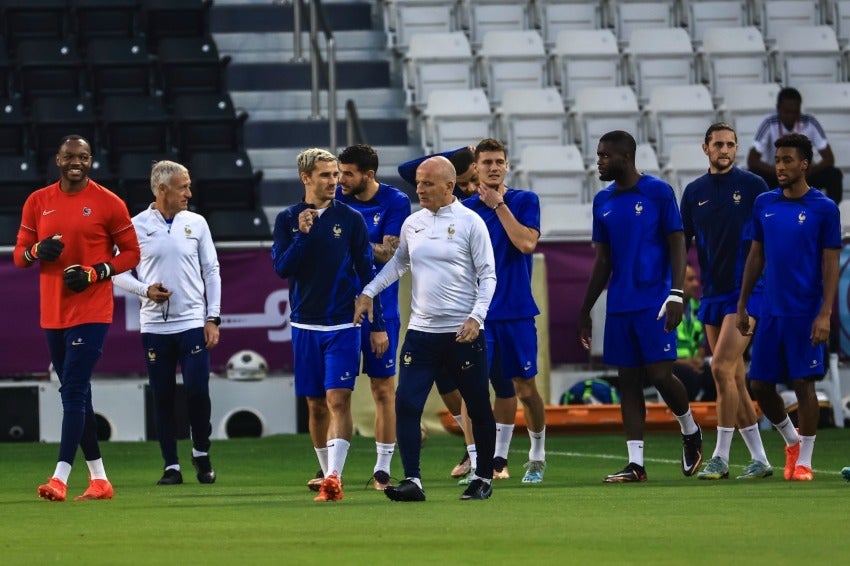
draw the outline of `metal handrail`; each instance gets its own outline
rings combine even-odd
[[[368,144],[368,143],[354,100],[348,99],[346,102],[346,145],[351,146],[357,144]]]
[[[336,50],[335,39],[325,16],[325,12],[320,0],[310,0],[310,33],[311,55],[311,119],[318,120],[322,118],[319,107],[320,103],[320,72],[324,71],[326,75],[327,87],[327,111],[329,126],[329,149],[333,152],[337,152],[336,103],[337,90],[336,83]],[[327,55],[327,62],[324,66],[317,39],[320,26],[325,39]],[[296,0],[296,4],[302,0]]]

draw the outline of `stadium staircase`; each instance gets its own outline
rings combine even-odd
[[[292,4],[257,0],[216,0],[211,13],[211,31],[221,54],[232,57],[227,72],[228,88],[237,107],[246,111],[249,117],[244,126],[244,142],[254,168],[264,170],[260,188],[261,201],[271,223],[279,210],[300,200],[303,194],[295,163],[297,153],[308,147],[329,147],[329,131],[325,90],[321,91],[320,119],[311,118],[310,64],[308,8],[303,9],[302,38],[302,61],[294,61],[294,21]],[[404,92],[400,85],[400,74],[396,72],[375,3],[362,0],[324,0],[323,5],[337,45],[337,144],[345,148],[345,102],[354,100],[367,142],[378,150],[381,162],[378,179],[413,192],[397,175],[397,164],[421,154],[420,146],[409,135]]]

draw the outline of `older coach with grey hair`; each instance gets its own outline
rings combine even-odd
[[[219,343],[221,284],[218,259],[207,222],[202,216],[188,210],[188,201],[192,197],[190,172],[183,165],[168,160],[153,163],[151,174],[151,189],[156,201],[132,219],[141,248],[141,261],[133,273],[125,272],[113,279],[118,286],[141,297],[140,316],[142,343],[155,405],[156,428],[165,467],[158,485],[182,484],[183,480],[177,452],[175,410],[176,369],[179,362],[182,373],[192,440],[192,459],[198,481],[205,484],[214,483],[216,478],[209,456],[211,428],[209,386],[210,362],[209,350]]]

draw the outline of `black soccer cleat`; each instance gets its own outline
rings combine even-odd
[[[693,476],[699,469],[703,459],[702,448],[702,434],[701,429],[697,423],[697,432],[687,435],[682,435],[682,473],[686,476]]]
[[[425,494],[423,489],[419,487],[416,483],[408,479],[400,481],[399,486],[387,486],[384,492],[389,499],[393,501],[406,502],[416,502],[425,501]]]
[[[476,478],[470,482],[465,491],[461,494],[460,499],[463,500],[482,500],[490,498],[492,494],[492,485],[479,478]]]
[[[622,470],[614,474],[611,474],[605,477],[604,483],[626,483],[645,482],[647,479],[646,471],[644,467],[631,462]]]
[[[195,468],[198,481],[203,484],[211,484],[216,482],[216,475],[211,465],[209,456],[200,456],[198,457],[193,457],[192,462]]]
[[[182,484],[183,480],[182,473],[178,470],[171,468],[165,470],[162,477],[157,483],[157,485],[173,485]]]

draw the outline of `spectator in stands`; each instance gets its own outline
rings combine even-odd
[[[464,147],[422,157],[403,163],[397,167],[400,177],[414,186],[416,185],[415,176],[417,168],[424,160],[438,155],[448,158],[453,166],[457,176],[454,194],[459,200],[463,200],[477,193],[479,178],[474,155],[474,147]]]
[[[773,159],[774,144],[777,139],[789,133],[798,133],[808,137],[821,157],[819,163],[811,163],[806,175],[807,182],[825,192],[836,204],[841,201],[843,193],[842,183],[843,177],[842,172],[834,166],[834,156],[823,128],[814,116],[801,112],[802,100],[800,92],[794,88],[787,87],[780,90],[777,99],[777,111],[764,119],[757,131],[746,162],[749,170],[761,176],[771,188],[778,186]]]
[[[350,406],[351,394],[360,365],[360,329],[353,324],[354,300],[374,274],[373,256],[367,227],[362,215],[334,198],[339,177],[337,158],[325,150],[312,148],[298,154],[297,163],[300,178],[305,187],[305,200],[278,213],[275,224],[272,256],[275,273],[289,281],[296,395],[306,397],[309,413],[309,431],[324,477],[315,501],[337,501],[343,498],[341,478],[350,443],[353,426]],[[389,345],[379,307],[371,323],[370,343],[373,353],[381,358]]]
[[[813,480],[812,457],[820,411],[814,383],[825,374],[824,353],[830,330],[830,318],[837,291],[841,242],[841,227],[837,205],[808,184],[806,174],[813,155],[812,142],[802,134],[789,134],[776,140],[775,167],[780,187],[757,197],[753,211],[753,240],[744,271],[742,287],[737,307],[737,327],[743,335],[750,335],[747,301],[756,282],[764,271],[765,286],[758,327],[754,340],[750,370],[751,388],[760,408],[781,434],[786,443],[785,480],[808,481]],[[787,414],[784,401],[776,390],[776,383],[788,383],[792,386],[797,398],[799,434]]]
[[[360,212],[366,221],[376,269],[380,269],[393,255],[399,244],[399,236],[402,224],[411,211],[410,199],[399,189],[377,181],[376,176],[379,164],[378,156],[375,150],[367,145],[353,145],[339,153],[340,183],[336,192],[336,198]],[[370,378],[370,386],[376,409],[375,422],[375,432],[377,459],[373,473],[374,487],[381,491],[390,483],[390,466],[395,446],[395,386],[396,358],[400,328],[400,314],[398,306],[398,285],[396,282],[381,293],[384,322],[389,341],[386,351],[379,358],[371,351],[369,338],[371,329],[368,319],[361,324],[361,348],[363,360],[363,370]]]
[[[436,378],[451,379],[467,404],[478,454],[476,474],[463,493],[461,499],[488,499],[491,494],[492,467],[495,438],[495,423],[490,405],[487,375],[487,344],[481,331],[496,285],[495,261],[487,228],[481,218],[459,203],[452,193],[455,183],[455,171],[448,159],[438,156],[424,160],[417,170],[417,191],[422,209],[409,216],[402,226],[399,249],[357,300],[355,322],[368,312],[371,317],[372,299],[410,269],[412,280],[412,314],[402,350],[396,402],[398,442],[406,479],[397,486],[388,486],[384,493],[393,501],[425,501],[420,468],[421,437],[420,424],[423,407]]]
[[[59,377],[63,411],[58,460],[52,478],[36,489],[40,498],[55,501],[65,501],[68,481],[78,446],[82,449],[89,471],[89,487],[76,500],[112,499],[114,491],[105,471],[98,443],[96,418],[92,403],[91,380],[93,369],[100,355],[113,312],[112,275],[134,268],[139,260],[139,246],[126,205],[115,194],[91,180],[88,175],[92,160],[91,145],[79,135],[69,135],[62,139],[55,159],[60,175],[59,181],[33,192],[25,201],[13,256],[16,266],[24,268],[39,264],[41,327],[45,329],[52,363]],[[115,257],[113,251],[117,247],[121,254]]]
[[[689,408],[687,390],[671,371],[676,357],[676,330],[683,313],[683,280],[686,262],[682,222],[672,188],[659,178],[639,173],[635,166],[636,141],[626,131],[612,131],[603,135],[598,144],[597,163],[601,180],[614,182],[598,192],[593,201],[593,238],[596,254],[591,276],[578,319],[578,338],[584,348],[590,350],[592,335],[591,309],[609,280],[603,355],[604,362],[618,367],[622,419],[627,438],[629,462],[625,468],[604,478],[606,483],[641,482],[647,479],[644,463],[643,438],[645,421],[644,376],[657,388],[679,423],[683,437],[682,471],[687,477],[695,474],[702,460],[702,434]]]
[[[463,204],[481,216],[487,226],[496,259],[496,278],[504,284],[497,285],[487,316],[485,328],[491,383],[495,392],[494,413],[496,420],[496,444],[494,462],[494,479],[510,478],[507,462],[516,416],[518,399],[522,403],[531,444],[522,483],[542,483],[545,467],[545,408],[536,384],[537,366],[537,335],[534,318],[540,312],[535,303],[531,289],[532,256],[540,235],[540,208],[538,196],[534,192],[509,188],[505,184],[508,162],[507,148],[500,141],[489,138],[481,141],[475,149],[476,166],[480,176],[479,193],[465,200]]]
[[[160,161],[153,164],[150,176],[150,187],[156,201],[132,219],[141,249],[141,260],[134,273],[124,272],[113,279],[118,286],[141,297],[140,314],[142,344],[154,401],[156,430],[165,467],[157,485],[182,485],[183,479],[178,457],[175,408],[176,372],[179,363],[186,394],[186,408],[192,437],[192,460],[198,482],[205,484],[215,483],[216,475],[210,461],[211,403],[209,392],[210,350],[219,344],[221,285],[218,257],[205,217],[188,210],[189,200],[192,196],[190,174],[184,165],[171,161]],[[174,238],[173,234],[184,234],[183,238]]]
[[[729,124],[715,123],[707,129],[702,147],[709,161],[708,172],[685,187],[681,206],[686,246],[696,243],[704,285],[704,291],[699,313],[713,355],[711,372],[716,383],[718,430],[716,449],[698,477],[705,480],[728,478],[731,443],[736,425],[751,455],[751,461],[738,479],[752,479],[768,477],[773,473],[764,449],[757,423],[757,417],[747,390],[743,355],[750,341],[736,332],[734,314],[740,290],[743,263],[749,250],[753,204],[758,196],[767,191],[767,184],[756,175],[735,166],[738,145],[736,132]],[[752,316],[757,315],[750,304]]]
[[[685,386],[690,401],[714,401],[716,396],[714,383],[709,364],[706,360],[705,341],[705,330],[703,324],[698,318],[700,281],[694,268],[688,263],[686,269],[683,287],[684,310],[682,320],[677,327],[677,360],[673,365],[673,372]]]

